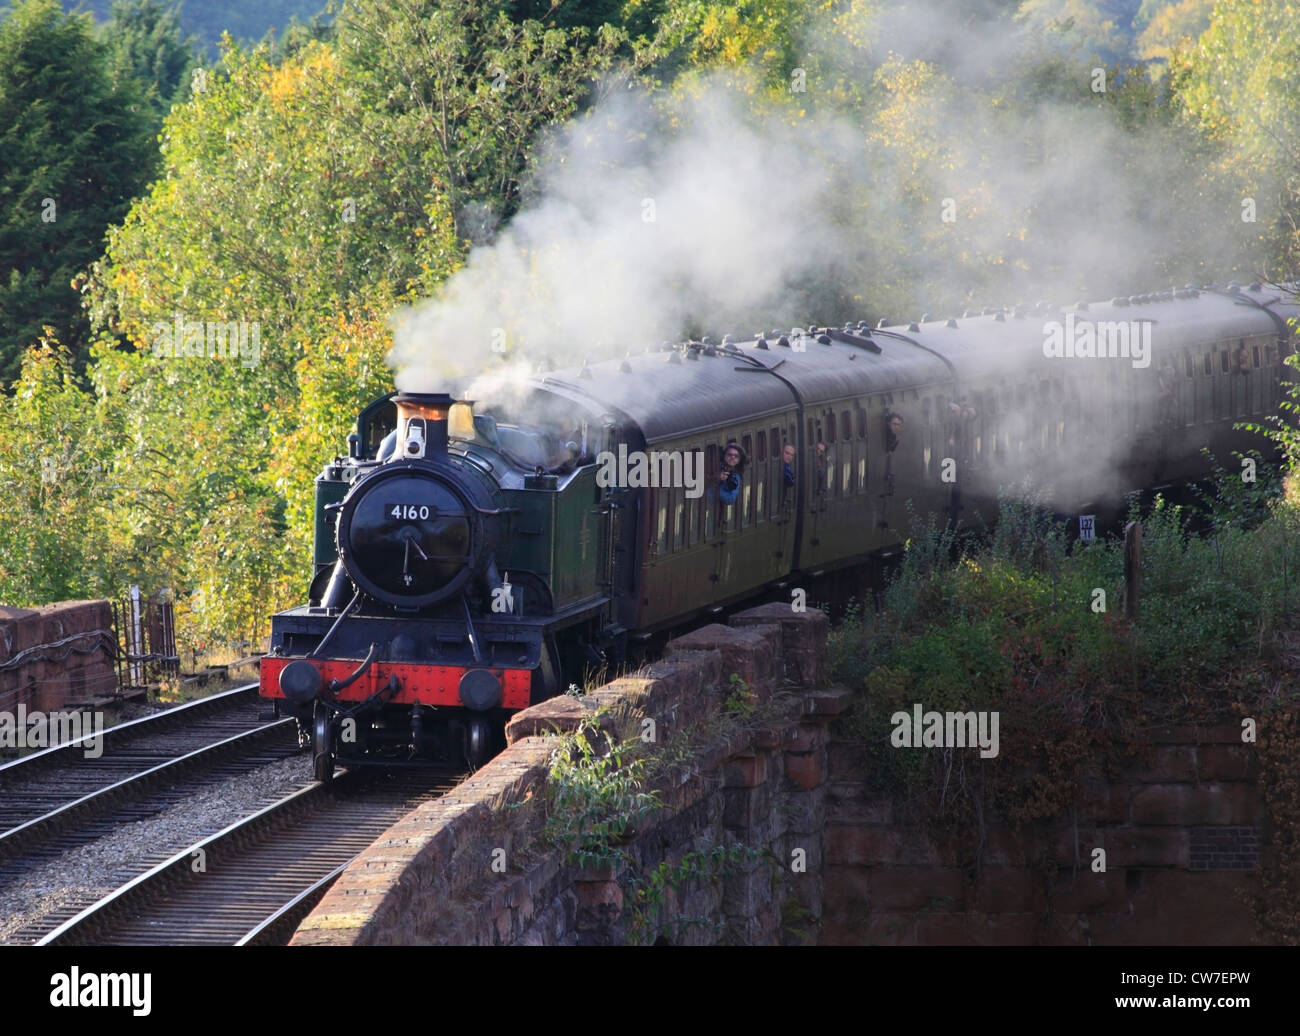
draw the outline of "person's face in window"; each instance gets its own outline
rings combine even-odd
[[[739,451],[733,447],[727,449],[724,453],[724,463],[729,468],[734,468],[738,465],[740,458]]]
[[[903,419],[896,415],[890,418],[888,427],[890,432],[896,437],[900,435],[903,425]]]
[[[783,459],[786,464],[792,464],[795,457],[795,448],[790,444],[786,444],[783,449]]]

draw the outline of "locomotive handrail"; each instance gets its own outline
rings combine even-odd
[[[476,663],[481,663],[482,657],[467,598],[463,593],[460,598],[464,613],[467,630],[467,637]]]
[[[310,658],[316,657],[328,642],[344,620],[360,602],[361,593],[359,589],[352,599],[344,608],[326,634],[314,649],[306,657]]]

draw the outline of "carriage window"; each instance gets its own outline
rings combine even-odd
[[[754,522],[752,489],[755,474],[753,464],[754,454],[752,448],[752,436],[747,434],[742,437],[741,443],[746,463],[744,474],[741,483],[741,496],[739,500],[741,524],[748,526]]]
[[[706,446],[705,453],[704,481],[705,491],[703,506],[704,526],[703,536],[707,539],[713,536],[715,525],[718,480],[717,475],[720,469],[717,444],[711,443]]]
[[[672,490],[673,524],[672,549],[679,550],[685,546],[685,503],[684,488],[677,487]]]
[[[859,439],[866,439],[867,435],[867,416],[865,407],[859,407],[856,409],[857,423],[857,435]]]
[[[1039,427],[1039,450],[1047,450],[1050,437],[1052,433],[1052,427],[1049,423],[1050,419],[1048,413],[1043,413],[1043,423]],[[1039,399],[1052,399],[1052,382],[1046,381],[1039,381]]]
[[[806,444],[806,457],[800,457],[801,466],[807,471],[807,479],[811,492],[815,493],[824,488],[821,483],[824,478],[824,474],[819,481],[820,469],[825,466],[818,456],[824,456],[824,446],[819,455],[818,446],[822,444],[822,438],[820,428],[820,421],[810,420],[808,424],[808,438]]]
[[[836,416],[834,411],[827,411],[827,439],[828,443],[834,443],[836,440]]]
[[[700,497],[693,498],[687,497],[686,504],[686,523],[687,545],[693,545],[699,541],[702,534],[702,520],[701,516],[703,493]],[[701,481],[701,485],[707,485],[707,470],[703,468],[703,456],[698,446],[691,446],[689,455],[693,463],[698,463]]]
[[[1230,372],[1229,359],[1229,350],[1222,350],[1220,354],[1222,373],[1226,374]]]
[[[668,526],[669,492],[665,488],[656,491],[657,499],[656,541],[657,553],[662,556],[668,549]]]
[[[1213,356],[1213,352],[1209,352],[1204,356],[1203,369],[1204,376],[1211,376],[1213,372],[1212,368]]]
[[[1189,378],[1193,377],[1193,368],[1194,366],[1192,356],[1190,351],[1185,351],[1184,356],[1184,363],[1185,375]]]
[[[921,415],[921,426],[918,430],[920,440],[922,444],[922,460],[924,476],[928,479],[931,474],[931,462],[933,453],[932,446],[932,427],[931,404],[930,398],[927,396],[922,398],[920,405]]]
[[[1030,391],[1027,385],[1021,384],[1019,388],[1019,403],[1022,414],[1026,415],[1018,425],[1019,436],[1017,445],[1018,453],[1023,456],[1030,446],[1029,434],[1029,420],[1028,415],[1032,413],[1030,406]],[[1111,375],[1110,379],[1113,384],[1115,368],[1113,364],[1107,368]]]
[[[1053,394],[1055,417],[1055,445],[1058,450],[1064,445],[1066,432],[1065,418],[1067,398],[1065,387],[1062,381],[1058,379],[1053,384]]]
[[[1259,368],[1261,364],[1260,347],[1257,345],[1252,347],[1253,357],[1253,364],[1254,368]]]
[[[761,463],[767,460],[767,432],[760,430],[757,434],[757,461]]]
[[[770,515],[774,517],[779,514],[781,505],[781,495],[784,487],[783,474],[783,444],[781,440],[779,427],[773,426],[770,431],[769,438],[771,445],[772,475],[771,486]]]

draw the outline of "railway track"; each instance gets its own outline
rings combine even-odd
[[[344,771],[329,789],[317,784],[304,788],[216,834],[182,850],[84,910],[41,938],[37,945],[228,945],[283,944],[346,866],[380,834],[419,803],[449,790],[465,775],[460,771]]]
[[[153,816],[191,796],[197,789],[292,755],[299,749],[293,720],[259,725],[255,684],[104,730],[101,756],[85,757],[85,738],[0,766],[0,878],[100,837],[124,823]]]
[[[92,734],[0,765],[0,831],[7,831],[57,806],[207,744],[244,731],[256,724],[259,706],[255,684],[251,684],[105,729],[102,733],[102,754],[92,759],[85,755]]]

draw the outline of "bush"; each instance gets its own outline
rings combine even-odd
[[[1271,469],[1250,497],[1241,495],[1236,474],[1222,474],[1204,516],[1157,500],[1132,516],[1143,524],[1143,584],[1137,621],[1123,618],[1123,543],[1115,536],[1069,550],[1064,529],[1031,503],[1001,502],[999,525],[981,542],[957,554],[955,541],[930,520],[912,538],[878,615],[855,608],[830,636],[829,657],[831,677],[859,692],[837,731],[861,745],[861,768],[870,786],[890,789],[906,801],[928,797],[931,808],[952,803],[954,780],[966,807],[961,823],[982,823],[989,807],[1022,823],[1058,817],[1075,801],[1082,772],[1106,773],[1117,750],[1140,739],[1140,729],[1154,722],[1219,722],[1233,701],[1259,708],[1267,682],[1257,671],[1275,649],[1276,632],[1292,623],[1290,582],[1296,566],[1296,510],[1276,491],[1281,478]],[[892,748],[890,716],[919,702],[927,711],[998,711],[1002,760],[973,760],[952,753]],[[934,818],[934,808],[911,812]],[[1197,521],[1209,531],[1194,536]]]

